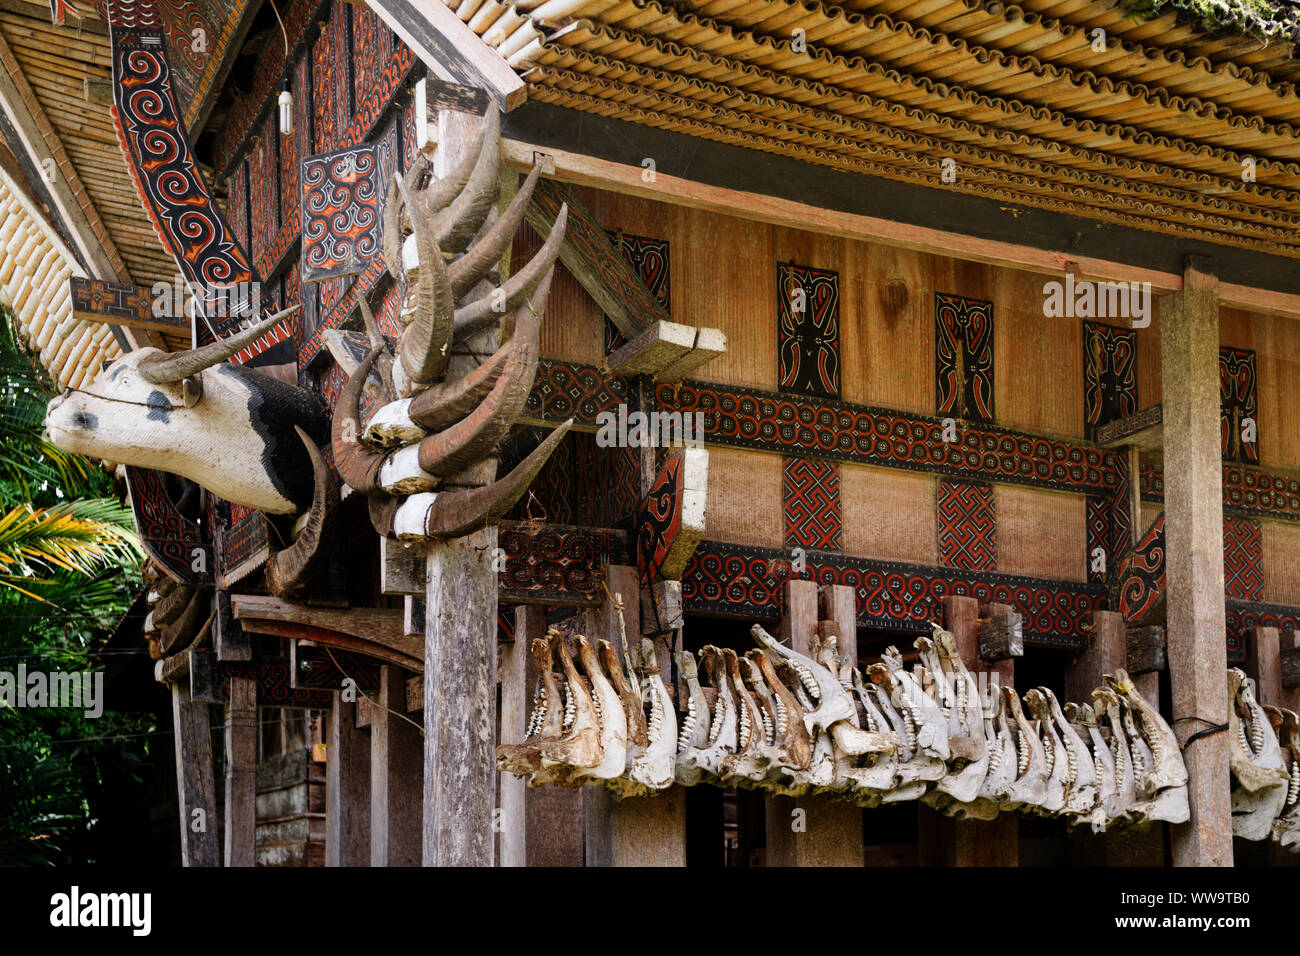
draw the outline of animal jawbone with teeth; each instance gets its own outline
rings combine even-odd
[[[1232,792],[1233,835],[1252,841],[1266,839],[1271,835],[1275,818],[1285,805],[1289,789],[1289,779],[1278,740],[1263,708],[1256,700],[1252,681],[1237,667],[1228,670],[1229,712],[1229,760],[1234,784]]]

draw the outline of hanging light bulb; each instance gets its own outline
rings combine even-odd
[[[278,98],[280,131],[284,135],[291,135],[293,131],[293,102],[289,80],[286,76],[283,85],[283,89]]]

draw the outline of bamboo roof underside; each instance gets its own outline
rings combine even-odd
[[[79,22],[71,15],[64,27],[51,25],[48,4],[9,0],[0,6],[0,31],[84,190],[83,209],[90,209],[101,224],[105,235],[97,237],[117,270],[116,276],[101,276],[150,288],[157,281],[172,282],[177,270],[145,211],[119,145],[108,103],[88,100],[86,79],[108,81],[111,76],[110,44],[106,25],[100,19],[94,3],[77,4],[83,19]],[[168,335],[165,344],[172,349],[189,347],[187,338]]]
[[[1234,35],[1214,35],[1180,26],[1172,14],[1141,21],[1110,0],[1029,0],[1019,5],[977,0],[544,0],[445,0],[448,6],[525,79],[535,100],[879,177],[939,187],[942,160],[956,160],[959,178],[951,188],[995,199],[1192,239],[1300,257],[1300,71],[1292,44]],[[1105,30],[1106,51],[1094,50],[1095,29]],[[1243,181],[1243,171],[1253,163],[1255,182]]]

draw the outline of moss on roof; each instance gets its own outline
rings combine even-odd
[[[1300,0],[1120,0],[1124,8],[1142,18],[1152,18],[1168,14],[1176,15],[1179,23],[1202,31],[1254,37],[1262,40],[1300,43]]]

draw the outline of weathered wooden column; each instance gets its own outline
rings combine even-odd
[[[380,687],[372,708],[370,729],[371,741],[370,770],[370,860],[372,866],[415,866],[421,863],[421,839],[423,812],[428,812],[421,801],[422,757],[424,749],[418,727],[402,716],[406,712],[405,671],[397,666],[386,665],[381,668]]]
[[[1016,813],[1002,812],[992,821],[964,821],[946,817],[921,804],[918,808],[919,861],[921,865],[966,866],[1017,866],[1019,862],[1019,819]],[[942,599],[943,626],[953,634],[957,649],[964,663],[973,672],[990,674],[985,680],[1014,688],[1014,659],[986,663],[979,655],[979,602],[975,598],[963,596],[947,596]]]
[[[587,866],[684,866],[686,861],[685,816],[685,789],[675,785],[667,790],[648,797],[631,797],[619,801],[604,788],[584,787],[582,793],[585,807],[586,861]],[[637,567],[611,566],[607,570],[607,585],[611,595],[621,595],[626,632],[634,651],[641,638],[640,585]],[[607,596],[600,606],[587,612],[587,639],[604,638],[611,641],[623,660],[617,607]],[[671,651],[663,640],[656,642],[656,654],[662,677],[671,690]]]
[[[1181,742],[1206,729],[1227,724],[1226,630],[1222,536],[1222,472],[1220,431],[1219,326],[1218,280],[1212,261],[1189,255],[1185,265],[1183,290],[1170,297],[1162,313],[1161,346],[1166,534],[1167,630],[1174,730]],[[1183,751],[1189,774],[1190,822],[1173,827],[1173,854],[1175,866],[1229,865],[1233,863],[1227,733],[1221,732],[1198,737]]]
[[[326,865],[331,867],[348,866],[366,866],[370,864],[370,768],[371,744],[368,732],[356,726],[356,702],[343,701],[341,693],[335,693],[333,709],[328,714],[326,784]]]
[[[499,780],[500,796],[499,862],[501,866],[583,866],[584,860],[583,792],[579,789],[550,786],[528,788],[524,779],[502,773]],[[546,616],[543,606],[523,605],[515,608],[515,641],[503,647],[501,682],[501,741],[516,742],[523,739],[533,691],[538,674],[529,651],[532,641],[546,634]]]
[[[234,677],[230,679],[229,701],[226,718],[225,809],[225,866],[255,866],[257,736],[258,732],[257,683],[252,678]]]
[[[1074,658],[1065,675],[1066,700],[1091,704],[1091,692],[1102,684],[1103,674],[1114,674],[1116,669],[1128,667],[1128,631],[1123,615],[1116,611],[1094,610],[1091,617],[1088,646]],[[1085,837],[1086,843],[1082,848],[1087,864],[1117,866],[1161,866],[1164,862],[1164,825],[1155,824],[1144,831],[1115,831],[1093,838]],[[1150,678],[1137,685],[1140,693],[1158,708],[1158,700],[1153,696]]]
[[[452,541],[430,541],[427,562],[425,653],[423,864],[427,866],[491,866],[494,862],[493,818],[496,801],[495,732],[497,645],[497,572],[493,569],[498,530],[491,526]],[[438,116],[439,139],[432,166],[437,177],[446,177],[467,154],[482,119],[471,114],[442,110]],[[496,328],[454,346],[447,368],[449,380],[468,374],[498,347]],[[443,487],[462,487],[487,484],[496,476],[497,459],[489,458],[446,480]]]
[[[174,736],[182,860],[183,866],[220,866],[220,848],[215,801],[215,787],[208,704],[191,700],[188,679],[183,679],[172,685]]]
[[[792,797],[776,795],[766,797],[766,865],[807,867],[830,866],[863,866],[862,808],[831,800],[825,796]],[[810,580],[790,580],[785,584],[784,611],[779,638],[801,654],[810,654],[812,636],[817,632],[819,609],[818,584]],[[838,625],[840,653],[856,659],[856,615],[852,588],[833,585],[823,596],[827,617]]]

